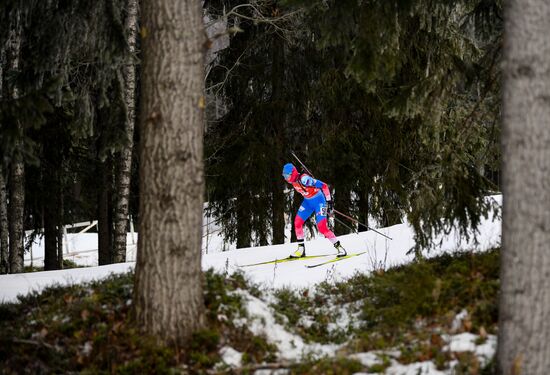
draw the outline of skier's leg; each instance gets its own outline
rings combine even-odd
[[[337,240],[335,234],[328,228],[327,211],[327,205],[324,195],[320,194],[313,198],[314,202],[312,202],[315,209],[315,215],[318,230],[322,234],[334,244]]]
[[[301,205],[296,216],[294,221],[295,231],[298,243],[298,249],[289,256],[292,257],[303,257],[306,255],[305,251],[304,238],[303,225],[312,213],[313,211],[309,206],[305,200]]]
[[[298,241],[303,241],[304,237],[303,226],[305,222],[299,215],[296,215],[294,222],[295,230],[296,237]]]
[[[316,215],[317,225],[319,232],[323,234],[325,238],[326,238],[333,244],[337,242],[336,236],[335,235],[328,227],[328,221],[326,216],[324,217],[320,217]]]
[[[346,251],[341,245],[335,234],[328,228],[327,209],[327,204],[324,196],[321,196],[319,200],[316,205],[316,220],[319,231],[321,233],[329,240],[338,251],[337,255],[338,257],[347,255]]]
[[[296,236],[299,241],[304,239],[303,226],[306,220],[311,216],[314,210],[308,203],[305,199],[300,206],[294,221],[295,230]]]

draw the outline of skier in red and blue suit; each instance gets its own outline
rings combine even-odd
[[[299,209],[294,221],[295,232],[298,242],[298,249],[290,255],[291,258],[306,257],[304,239],[303,224],[314,212],[318,230],[331,242],[338,251],[337,257],[345,256],[346,252],[337,239],[335,235],[328,227],[327,214],[332,214],[333,208],[333,204],[329,188],[327,184],[304,173],[300,174],[293,164],[288,163],[283,166],[283,176],[287,182],[292,184],[295,190],[302,195],[304,199]]]

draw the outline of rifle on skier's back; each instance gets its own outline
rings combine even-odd
[[[361,225],[367,229],[372,231],[382,236],[391,240],[392,240],[392,238],[382,233],[355,219],[335,209],[334,208],[333,212],[359,225]],[[314,178],[314,176],[311,172],[305,165],[297,156],[294,152],[291,152],[293,156],[299,163],[302,167],[310,176]],[[336,220],[343,224],[342,222],[335,217]]]

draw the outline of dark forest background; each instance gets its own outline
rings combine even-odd
[[[205,71],[206,93],[205,152],[207,213],[221,224],[226,241],[236,241],[238,247],[284,243],[285,214],[293,215],[300,199],[288,193],[280,172],[283,164],[292,161],[294,151],[317,177],[333,188],[336,208],[373,227],[389,226],[407,219],[415,229],[418,255],[431,246],[436,235],[457,227],[465,238],[477,227],[481,218],[496,209],[483,197],[500,192],[500,70],[502,39],[502,6],[498,0],[430,1],[426,0],[316,1],[204,1],[203,8],[211,49]],[[46,269],[62,268],[62,225],[98,219],[100,264],[125,261],[116,238],[126,231],[128,215],[138,221],[139,129],[133,125],[139,121],[139,101],[140,37],[148,32],[132,22],[138,2],[129,0],[69,1],[5,0],[0,7],[0,225],[1,273],[23,271],[24,230],[46,237]],[[335,224],[336,235],[363,229]]]

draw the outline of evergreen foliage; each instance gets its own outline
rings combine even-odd
[[[499,62],[502,24],[500,1],[472,0],[459,1],[353,1],[271,1],[253,2],[255,7],[244,6],[245,2],[208,2],[212,10],[239,7],[240,17],[229,17],[229,27],[237,26],[242,31],[232,37],[229,48],[221,53],[208,78],[214,88],[221,86],[228,103],[227,114],[210,127],[206,138],[211,209],[223,222],[227,240],[236,239],[236,217],[269,217],[265,203],[271,179],[278,179],[280,173],[269,174],[271,161],[291,161],[290,150],[296,150],[316,176],[334,187],[337,209],[354,213],[362,218],[372,217],[381,225],[397,224],[406,216],[415,229],[418,251],[433,243],[437,235],[457,228],[466,239],[478,227],[481,217],[496,209],[483,196],[499,190],[498,173]],[[261,238],[271,235],[252,220],[244,226]],[[284,70],[277,70],[273,43],[284,56]],[[279,84],[285,93],[284,98],[273,98],[272,93]],[[274,143],[278,136],[285,146],[279,150]],[[265,14],[273,16],[270,23],[265,21]],[[347,229],[337,227],[339,235]],[[236,206],[244,211],[237,216]]]
[[[20,154],[27,165],[25,222],[27,229],[57,226],[61,224],[97,218],[97,191],[108,188],[97,177],[97,170],[105,160],[128,142],[124,128],[126,109],[123,90],[123,67],[134,62],[127,44],[127,31],[124,26],[126,0],[88,2],[84,1],[30,1],[8,0],[0,8],[0,46],[3,66],[2,87],[4,92],[10,92],[16,86],[19,94],[15,99],[3,94],[0,104],[0,150],[4,165],[8,166],[15,153]],[[21,32],[19,36],[21,41],[20,62],[17,70],[10,69],[5,51],[17,36],[13,31],[15,19],[20,19]],[[105,171],[112,179],[113,171]]]

